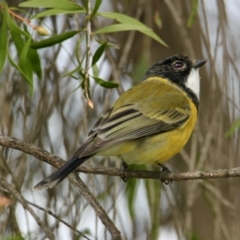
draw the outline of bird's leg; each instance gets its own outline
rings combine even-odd
[[[122,166],[123,172],[125,172],[126,169],[128,169],[128,165],[122,158]],[[128,179],[126,175],[124,174],[123,175],[122,177],[121,177],[124,182],[127,182]]]
[[[160,178],[161,182],[167,185],[170,183],[172,183],[172,180],[165,180],[161,178],[165,177],[163,176],[168,174],[172,172],[168,169],[170,168],[168,168],[164,165],[160,163],[157,164],[161,167],[160,176]]]

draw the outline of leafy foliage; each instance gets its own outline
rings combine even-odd
[[[59,44],[66,40],[74,37],[75,35],[80,34],[86,38],[90,46],[94,40],[93,36],[97,42],[98,36],[99,34],[114,33],[121,31],[138,31],[154,39],[160,43],[166,45],[151,29],[137,20],[126,15],[112,12],[104,13],[97,12],[102,2],[101,0],[96,1],[92,11],[81,5],[68,0],[51,0],[30,0],[19,4],[19,7],[24,8],[43,8],[48,9],[32,16],[32,19],[38,19],[63,14],[82,14],[86,16],[89,13],[86,24],[96,16],[100,16],[106,18],[113,19],[119,22],[119,24],[113,24],[102,28],[92,33],[90,29],[72,30],[67,32],[59,33],[42,40],[35,41],[33,35],[29,34],[25,26],[23,31],[15,21],[16,14],[9,9],[6,2],[1,3],[1,16],[3,20],[0,31],[2,37],[0,43],[2,53],[0,59],[0,71],[3,68],[7,54],[7,49],[9,44],[7,40],[11,41],[12,39],[18,53],[18,61],[15,61],[8,53],[8,58],[13,67],[14,67],[19,71],[30,86],[30,92],[33,93],[33,73],[36,73],[37,78],[41,79],[42,75],[40,58],[36,49],[47,48]],[[93,71],[95,72],[99,60],[104,53],[105,49],[108,45],[107,42],[103,42],[95,53],[93,57],[91,66],[79,66],[64,75],[65,76],[72,76],[76,79],[80,79],[83,81],[80,85],[84,90],[86,98],[89,98],[90,87],[89,80],[90,67],[94,67]],[[98,76],[94,75],[92,78],[96,83],[105,88],[113,88],[118,87],[118,84],[105,81]],[[30,24],[30,21],[18,16],[18,18],[22,20],[23,24],[27,24],[42,35],[45,35],[44,29],[40,30],[39,26],[34,26]],[[77,55],[75,56],[81,58],[76,60],[79,63],[87,62],[92,49],[88,49],[82,56]],[[71,75],[76,72],[80,72],[78,77]],[[11,32],[10,36],[8,36],[8,32]]]

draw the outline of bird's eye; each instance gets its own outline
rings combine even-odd
[[[174,67],[177,69],[183,68],[184,67],[184,63],[180,61],[176,61],[174,64]]]

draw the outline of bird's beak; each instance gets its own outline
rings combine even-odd
[[[192,67],[196,69],[202,67],[207,61],[207,59],[196,59],[192,61]]]

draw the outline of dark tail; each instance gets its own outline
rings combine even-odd
[[[66,162],[63,166],[56,171],[54,172],[48,177],[37,184],[33,189],[40,190],[44,188],[46,189],[48,188],[52,188],[55,186],[60,182],[69,174],[73,171],[79,166],[84,163],[87,159],[91,157],[91,156],[84,157],[82,158],[78,158],[77,156],[73,156],[70,160]]]

